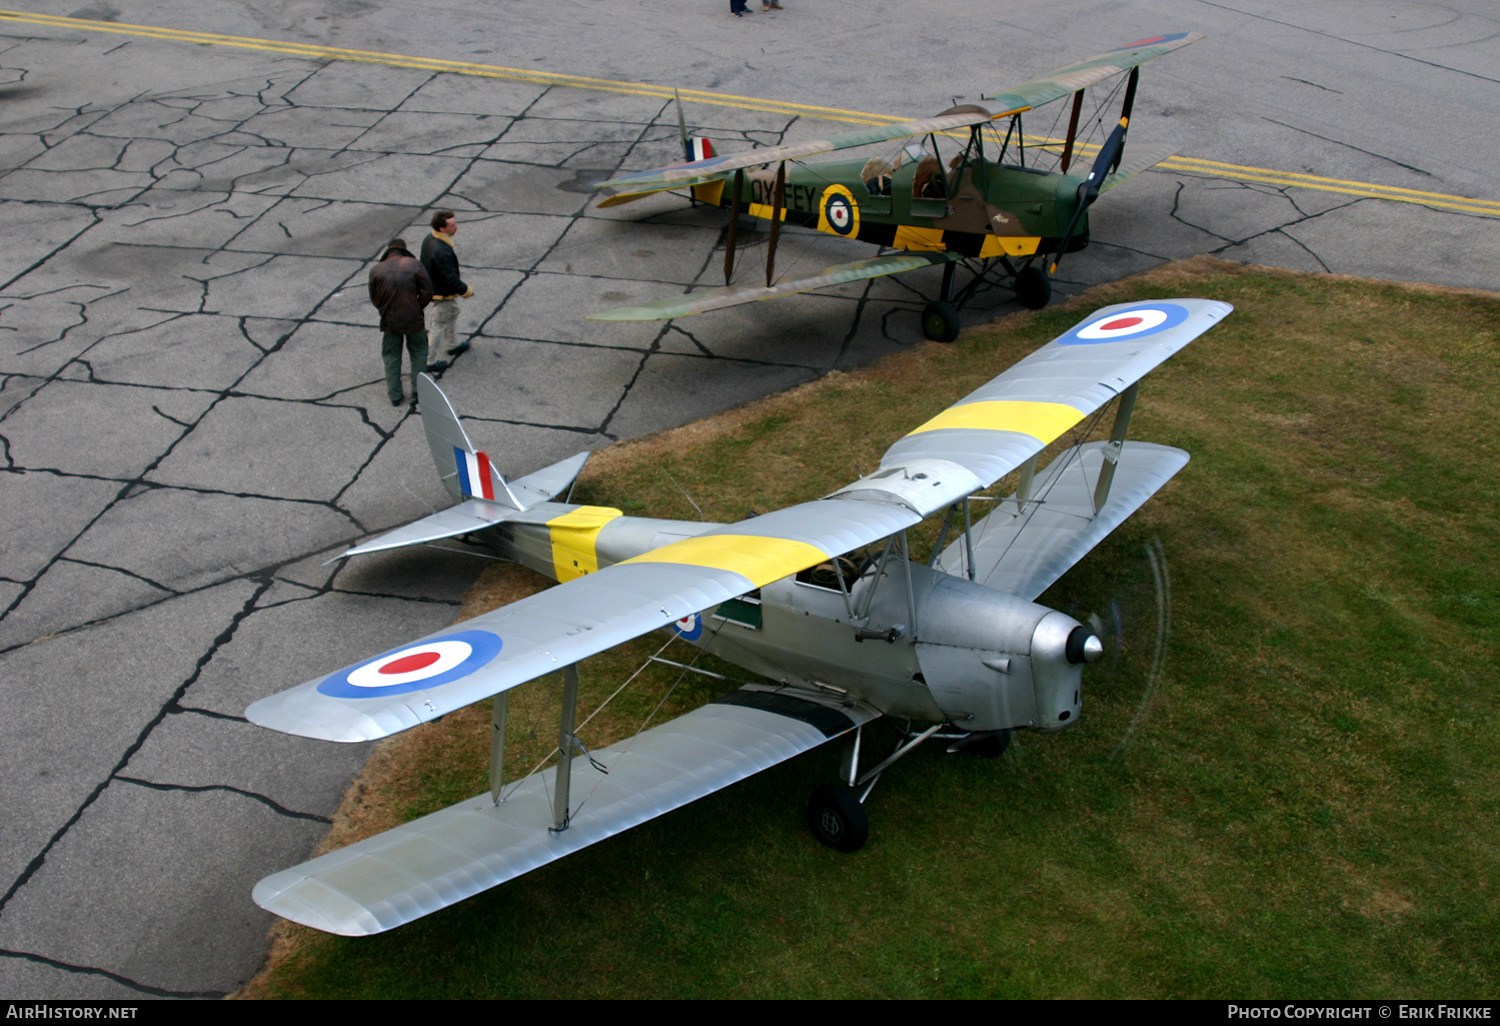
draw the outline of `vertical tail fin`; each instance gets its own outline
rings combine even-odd
[[[481,498],[517,509],[524,508],[511,492],[505,480],[493,466],[485,453],[475,449],[445,394],[425,372],[418,378],[418,396],[424,428],[430,452],[444,487],[454,499]]]
[[[688,135],[684,114],[679,92],[674,88],[674,95],[678,119],[679,135],[683,149],[685,161],[690,162],[702,160],[715,155],[712,142],[707,138]],[[719,205],[724,185],[722,180],[694,185],[690,193],[695,201],[702,201],[715,206]]]

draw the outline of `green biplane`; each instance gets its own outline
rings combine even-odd
[[[863,129],[830,138],[759,149],[737,155],[714,155],[708,140],[683,136],[687,163],[616,177],[595,186],[614,192],[598,206],[615,206],[657,192],[690,187],[695,200],[730,209],[724,270],[727,286],[608,310],[589,318],[608,321],[667,320],[853,281],[943,264],[941,294],[922,311],[923,332],[930,338],[950,342],[959,332],[958,310],[985,280],[999,280],[1025,308],[1041,308],[1051,299],[1051,278],[1064,254],[1084,248],[1089,240],[1087,210],[1099,195],[1172,155],[1169,150],[1144,151],[1122,159],[1141,64],[1203,38],[1194,32],[1146,38],[1108,51],[1012,89],[949,109],[935,117]],[[776,281],[775,258],[780,226],[785,222],[898,251],[826,268],[812,276]],[[1119,119],[1084,177],[1070,173],[1086,88],[1128,71]],[[1053,171],[1028,165],[1020,115],[1071,93],[1074,98],[1068,129]],[[731,285],[741,214],[770,220],[765,285]],[[923,141],[902,146],[895,154],[808,164],[807,156],[915,137]],[[968,139],[945,164],[938,149],[939,136],[968,128]],[[1007,127],[993,160],[985,155],[984,129],[1008,119]],[[955,288],[955,269],[966,261],[973,276],[963,288]]]

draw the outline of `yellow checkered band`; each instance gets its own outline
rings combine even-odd
[[[726,534],[715,534],[684,539],[624,561],[629,564],[650,562],[684,564],[730,571],[749,579],[757,588],[827,560],[831,557],[813,545],[789,539],[761,536]]]
[[[1050,443],[1083,419],[1084,414],[1075,408],[1065,404],[1025,401],[996,400],[974,402],[951,407],[908,434],[913,435],[942,429],[972,429],[1017,432],[1031,436],[1044,443]]]
[[[596,542],[599,532],[611,521],[623,515],[619,509],[583,506],[548,521],[556,581],[563,582],[597,571],[598,567]]]

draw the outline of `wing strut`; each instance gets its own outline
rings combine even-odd
[[[785,188],[785,160],[778,164],[774,188],[773,206],[767,256],[766,287],[770,288],[773,284],[774,262],[784,204]]]
[[[742,196],[744,184],[744,170],[740,169],[735,172],[731,205],[731,214],[726,237],[726,251],[724,268],[725,282],[726,286],[731,284],[739,222],[743,203]]]
[[[490,793],[493,804],[499,806],[501,799],[501,793],[503,782],[504,748],[508,714],[509,691],[502,691],[495,695],[493,701],[492,731],[489,770]]]
[[[1066,173],[1070,164],[1085,90],[1080,89],[1075,93],[1063,152],[1061,157],[1060,166],[1061,172]]]
[[[574,734],[578,685],[578,666],[574,662],[563,670],[564,684],[559,733],[559,750],[553,801],[553,832],[559,833],[567,829],[570,823],[569,808],[571,768],[573,751],[581,746]]]
[[[1095,513],[1103,509],[1108,497],[1127,432],[1139,388],[1139,380],[1131,385],[1121,394],[1108,446],[1102,450],[1103,461],[1093,497],[1093,502]]]

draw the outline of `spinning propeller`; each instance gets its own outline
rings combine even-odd
[[[1165,551],[1160,539],[1154,536],[1131,556],[1093,561],[1097,568],[1091,572],[1087,562],[1075,568],[1063,583],[1075,598],[1058,606],[1088,626],[1103,643],[1104,655],[1086,674],[1095,723],[1126,724],[1110,755],[1117,759],[1149,715],[1164,672],[1170,641],[1171,613],[1171,583]]]

